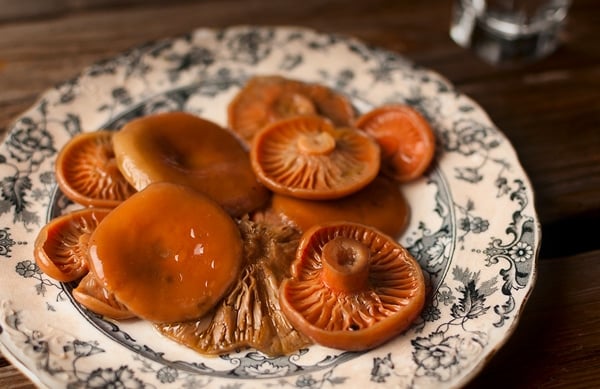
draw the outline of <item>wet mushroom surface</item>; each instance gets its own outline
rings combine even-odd
[[[191,114],[182,112],[170,112],[146,116],[127,123],[113,138],[113,144],[119,168],[128,181],[139,191],[151,183],[164,181],[188,186],[211,197],[226,209],[232,215],[241,216],[263,205],[268,199],[269,193],[258,181],[251,167],[248,154],[239,141],[229,132],[215,123]]]
[[[184,186],[164,182],[150,184],[143,190],[135,194],[107,215],[92,233],[89,243],[90,269],[99,282],[136,316],[154,322],[175,322],[195,319],[207,313],[237,280],[242,266],[242,242],[239,231],[233,219],[211,198]]]
[[[435,137],[433,131],[428,122],[418,111],[408,105],[392,104],[378,107],[360,116],[354,125],[373,136],[381,147],[382,153],[382,172],[400,182],[408,182],[420,177],[431,164],[435,154]]]
[[[356,223],[334,223],[314,226],[303,234],[291,271],[291,277],[284,280],[280,290],[280,301],[283,312],[296,328],[317,343],[328,347],[356,351],[373,348],[393,338],[407,329],[422,310],[425,300],[425,281],[419,265],[403,246],[373,228]]]
[[[336,128],[329,120],[316,116],[304,116],[279,121],[267,126],[256,135],[250,153],[251,163],[257,177],[263,184],[274,192],[294,197],[319,200],[340,198],[360,190],[371,182],[378,175],[380,164],[380,154],[379,147],[372,138],[361,131],[351,128]]]

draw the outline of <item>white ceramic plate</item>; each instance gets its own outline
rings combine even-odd
[[[37,104],[15,121],[0,149],[0,333],[2,352],[42,387],[101,387],[115,383],[127,387],[319,387],[349,383],[356,387],[368,387],[375,382],[395,387],[458,387],[470,380],[513,331],[520,312],[534,282],[540,237],[530,184],[509,142],[476,104],[435,73],[413,65],[396,54],[368,46],[353,39],[294,28],[263,28],[244,26],[219,30],[200,29],[180,38],[149,43],[88,67],[78,76],[45,93]],[[56,189],[52,168],[57,151],[76,133],[104,128],[117,129],[133,117],[159,111],[186,110],[226,126],[226,105],[249,77],[258,74],[276,74],[327,85],[347,95],[361,113],[384,103],[398,102],[413,105],[430,120],[439,141],[435,165],[427,177],[403,187],[412,207],[412,221],[401,241],[418,259],[432,286],[424,312],[409,331],[377,349],[362,353],[342,352],[315,346],[286,357],[270,358],[251,350],[209,359],[159,336],[147,322],[116,323],[91,315],[72,300],[69,287],[42,275],[32,258],[33,242],[40,228],[69,205]]]

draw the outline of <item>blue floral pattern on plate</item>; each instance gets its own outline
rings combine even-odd
[[[151,42],[87,67],[80,75],[46,92],[37,103],[14,122],[0,148],[0,313],[0,344],[4,353],[42,387],[159,387],[220,388],[281,387],[314,388],[323,386],[388,384],[397,387],[461,386],[473,376],[513,331],[520,311],[533,287],[540,239],[531,186],[511,146],[479,106],[434,72],[416,66],[402,57],[351,38],[299,28],[239,26],[220,30],[200,29],[178,38]],[[206,358],[157,335],[148,323],[136,321],[113,322],[88,312],[71,298],[72,285],[55,282],[42,274],[32,257],[34,238],[44,222],[75,207],[56,189],[52,167],[58,150],[76,133],[104,128],[116,130],[133,118],[155,112],[185,110],[226,125],[226,105],[251,75],[276,74],[328,85],[349,97],[360,113],[386,103],[406,103],[418,109],[431,123],[439,140],[435,163],[425,177],[402,187],[412,207],[412,220],[402,240],[423,267],[429,287],[428,301],[420,317],[406,333],[376,349],[358,354],[312,346],[285,357],[270,358],[251,349],[214,358]]]

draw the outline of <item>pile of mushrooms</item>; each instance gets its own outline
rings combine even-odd
[[[98,131],[77,135],[59,153],[55,167],[58,186],[65,196],[85,208],[55,218],[42,228],[36,240],[34,255],[41,270],[58,281],[78,283],[72,294],[79,303],[95,313],[118,320],[140,318],[152,322],[159,332],[204,354],[219,354],[250,346],[269,355],[289,354],[313,342],[342,349],[357,350],[374,347],[405,330],[419,313],[424,303],[424,281],[418,265],[396,241],[408,223],[409,208],[398,183],[420,176],[432,160],[433,141],[416,115],[402,106],[390,106],[357,118],[347,98],[324,86],[273,76],[259,76],[251,78],[228,106],[228,129],[186,112],[161,113],[132,120],[119,131]],[[401,121],[402,134],[412,134],[412,143],[430,142],[414,152],[399,144],[393,130]],[[404,169],[407,160],[421,171],[409,176]]]

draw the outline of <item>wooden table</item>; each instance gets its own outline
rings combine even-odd
[[[457,46],[448,37],[451,1],[391,0],[346,1],[336,0],[271,1],[267,0],[239,1],[235,0],[175,1],[170,2],[93,0],[65,2],[72,7],[52,13],[23,9],[30,16],[0,15],[0,129],[4,133],[11,120],[34,103],[40,93],[57,83],[75,76],[83,67],[148,40],[179,35],[199,27],[220,27],[237,24],[302,25],[322,31],[353,35],[369,43],[399,52],[418,64],[442,73],[463,92],[479,102],[514,145],[535,189],[537,210],[543,228],[543,242],[539,259],[539,275],[535,290],[525,308],[517,331],[468,387],[491,387],[500,382],[506,387],[517,388],[548,387],[600,387],[600,132],[600,11],[596,0],[575,0],[571,11],[564,44],[555,54],[545,60],[522,66],[494,67],[479,60],[472,53]],[[28,388],[34,385],[0,355],[0,388]]]

